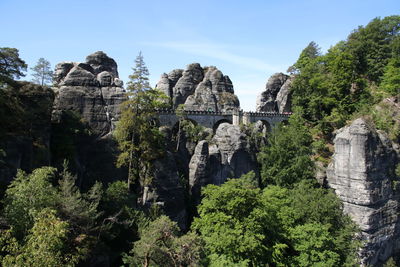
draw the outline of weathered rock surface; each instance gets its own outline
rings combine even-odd
[[[395,166],[400,161],[393,147],[392,143],[383,132],[377,131],[363,119],[359,118],[350,125],[339,130],[334,140],[335,150],[333,161],[329,166],[327,172],[327,181],[344,203],[344,211],[349,214],[360,227],[362,232],[362,237],[365,243],[360,253],[362,266],[380,266],[387,259],[399,250],[400,235],[399,206],[400,189],[394,173]]]
[[[192,190],[193,195],[199,196],[200,188],[208,184],[214,184],[219,185],[223,183],[229,178],[237,178],[246,173],[252,171],[257,172],[257,164],[254,151],[249,143],[245,133],[242,132],[239,126],[232,125],[228,123],[222,123],[218,128],[213,138],[209,143],[205,141],[201,141],[197,144],[194,155],[192,157],[189,166],[189,184]]]
[[[55,76],[55,89],[58,93],[54,105],[53,120],[56,121],[60,120],[62,112],[70,111],[80,115],[96,136],[103,137],[111,132],[113,125],[113,121],[118,118],[119,110],[119,106],[126,98],[122,86],[122,82],[118,76],[117,65],[113,59],[108,57],[104,52],[99,51],[88,56],[85,63],[62,62],[56,65]]]
[[[56,65],[54,89],[57,93],[53,108],[52,120],[53,126],[53,146],[54,154],[51,162],[57,166],[65,158],[69,158],[72,170],[78,174],[78,182],[83,186],[89,186],[95,180],[111,181],[115,179],[123,179],[125,175],[124,170],[115,168],[115,162],[117,154],[117,146],[111,137],[111,133],[119,116],[119,105],[127,99],[122,87],[124,83],[118,78],[117,63],[103,52],[99,51],[88,56],[85,63],[63,62]],[[69,139],[68,146],[69,155],[57,153],[66,141],[63,139]],[[86,130],[75,130],[70,128],[77,127]],[[79,135],[74,133],[68,131],[79,131]]]
[[[210,160],[210,169],[211,175],[210,180],[212,184],[216,184],[218,185],[224,183],[229,178],[237,178],[246,173],[253,171],[257,172],[257,163],[254,152],[251,147],[247,139],[246,134],[241,131],[239,126],[232,125],[228,123],[222,123],[218,128],[211,142],[213,144],[209,146]]]
[[[194,153],[190,161],[189,166],[189,181],[190,193],[193,199],[198,203],[194,203],[199,205],[200,196],[201,192],[201,188],[210,183],[211,183],[210,171],[209,150],[209,145],[207,141],[203,140],[197,144]]]
[[[232,83],[228,76],[222,74],[222,72],[215,67],[206,67],[202,68],[199,63],[194,63],[187,66],[185,70],[178,69],[172,71],[168,74],[163,74],[156,87],[164,92],[168,96],[171,98],[172,105],[175,109],[179,104],[184,104],[186,110],[199,110],[203,111],[207,110],[218,111],[222,112],[232,110],[239,109],[240,105],[237,96],[235,95]]]
[[[165,156],[161,159],[156,161],[154,165],[154,176],[150,185],[144,187],[142,199],[144,205],[148,206],[153,204],[160,205],[162,209],[171,219],[177,222],[181,229],[187,229],[188,223],[186,193],[180,176],[178,167],[173,153],[167,152]]]
[[[290,112],[291,108],[290,85],[293,79],[293,78],[289,76],[282,73],[276,73],[268,79],[265,90],[258,96],[256,104],[256,110],[259,112]]]

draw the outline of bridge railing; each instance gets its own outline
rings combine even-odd
[[[236,115],[249,115],[252,117],[269,117],[273,116],[288,117],[293,113],[289,112],[285,112],[281,113],[277,112],[252,112],[234,111],[220,112],[208,110],[201,111],[197,110],[185,110],[184,109],[183,114],[188,115],[218,115],[222,116],[238,114]],[[160,114],[175,114],[177,110],[165,108],[167,109],[157,109],[156,112]]]

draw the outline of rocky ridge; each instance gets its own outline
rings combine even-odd
[[[364,244],[360,252],[361,266],[380,266],[391,256],[400,250],[400,230],[399,209],[400,185],[394,172],[395,167],[399,161],[399,156],[395,149],[394,145],[388,138],[384,132],[378,131],[363,118],[359,118],[350,125],[339,130],[334,140],[335,150],[332,163],[327,168],[327,179],[329,186],[333,188],[344,204],[344,209],[360,227]]]
[[[256,112],[278,112],[282,113],[291,111],[291,104],[290,87],[293,77],[286,75],[282,73],[274,73],[268,80],[266,84],[265,90],[258,96],[256,103]]]
[[[239,100],[235,94],[232,83],[229,77],[225,75],[214,66],[202,68],[199,63],[192,63],[187,66],[185,70],[179,69],[175,69],[168,74],[164,73],[161,77],[160,81],[157,83],[156,88],[164,92],[171,100],[171,107],[175,108],[184,103],[186,110],[193,110],[225,112],[226,111],[236,110],[240,108]]]

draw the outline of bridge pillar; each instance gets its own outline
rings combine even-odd
[[[233,125],[238,126],[240,125],[240,118],[241,120],[240,116],[241,114],[240,112],[236,110],[237,111],[233,111],[232,116],[232,121]]]
[[[250,125],[251,123],[250,114],[246,112],[244,113],[243,114],[243,124],[246,125]]]

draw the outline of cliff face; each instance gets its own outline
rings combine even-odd
[[[54,92],[48,88],[26,82],[19,82],[12,90],[11,95],[1,91],[0,109],[2,112],[0,135],[0,148],[5,152],[0,154],[0,183],[8,184],[15,175],[18,168],[26,171],[30,171],[41,166],[50,164],[51,156],[50,151],[51,119],[52,107],[54,99]]]
[[[155,203],[161,206],[167,215],[179,223],[181,228],[186,229],[188,226],[188,220],[192,213],[195,206],[200,203],[201,199],[200,194],[203,187],[209,184],[222,184],[229,178],[237,178],[250,171],[257,173],[258,168],[255,154],[256,152],[243,131],[239,127],[226,123],[220,124],[211,140],[201,140],[196,142],[186,139],[184,131],[182,134],[179,150],[175,150],[176,144],[171,137],[167,137],[167,142],[171,143],[170,148],[162,159],[156,161],[154,168],[154,178],[151,184],[143,189],[142,204],[149,205]],[[166,132],[171,132],[173,129],[167,129]]]
[[[179,104],[184,104],[186,110],[199,110],[204,111],[206,110],[222,112],[232,110],[239,109],[240,104],[238,99],[234,93],[233,85],[229,77],[222,74],[223,73],[214,66],[202,68],[199,63],[194,63],[187,66],[185,70],[178,69],[172,71],[168,74],[164,73],[161,78],[156,87],[165,93],[171,99],[172,107],[176,108]]]
[[[256,104],[256,112],[291,112],[291,105],[290,86],[292,82],[293,77],[286,75],[282,73],[276,73],[268,79],[266,85],[265,90],[258,96]]]
[[[344,205],[344,211],[349,214],[360,227],[362,232],[362,238],[365,243],[360,253],[362,266],[373,265],[379,265],[383,263],[392,255],[399,250],[400,233],[399,208],[400,187],[394,172],[395,167],[399,160],[392,143],[383,132],[377,131],[362,118],[355,120],[351,125],[340,129],[334,140],[335,150],[332,163],[328,166],[327,175],[328,182],[342,200]]]
[[[104,53],[100,51],[87,56],[85,63],[63,62],[56,65],[53,89],[56,93],[52,117],[53,134],[52,141],[52,148],[54,153],[53,164],[58,165],[65,158],[69,159],[73,169],[77,172],[81,186],[89,184],[95,180],[101,180],[105,181],[117,178],[123,178],[125,174],[122,170],[115,168],[115,162],[117,154],[116,145],[111,137],[111,133],[119,116],[119,105],[127,99],[123,89],[123,84],[118,76],[117,65],[115,61]]]

